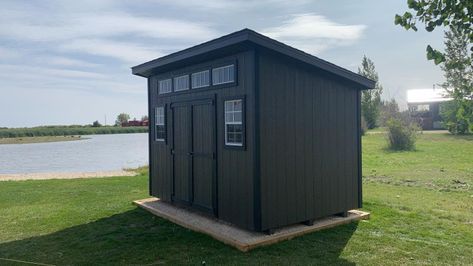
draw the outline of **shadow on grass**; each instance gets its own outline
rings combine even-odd
[[[353,263],[339,257],[357,227],[356,223],[341,226],[331,229],[318,232],[288,241],[244,253],[223,244],[205,235],[188,230],[154,216],[140,209],[134,209],[129,211],[46,235],[29,238],[0,244],[0,265],[13,264],[12,260],[48,264],[70,265],[85,264],[137,264],[141,265],[170,264],[200,264],[204,261],[208,264],[303,264],[313,263],[353,265]]]
[[[423,150],[416,147],[410,150],[395,149],[391,148],[387,145],[386,144],[383,148],[382,146],[382,151],[387,154],[405,154],[410,153],[423,152]]]
[[[450,138],[454,139],[458,139],[468,141],[473,141],[473,133],[469,134],[460,135],[456,135],[448,133],[444,134]]]

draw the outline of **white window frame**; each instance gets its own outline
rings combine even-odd
[[[199,72],[192,73],[191,78],[191,88],[194,89],[198,88],[209,87],[211,83],[210,70],[206,69],[208,70],[199,71]],[[208,83],[206,85],[194,86],[193,82],[194,78],[194,76],[204,73],[207,72],[208,74]]]
[[[166,134],[166,130],[165,119],[166,119],[165,112],[165,106],[159,106],[155,108],[155,140],[158,141],[165,141],[165,137],[163,138],[158,138],[157,130],[156,126],[163,126],[165,134]],[[158,114],[158,110],[160,109],[162,110],[162,114]],[[161,118],[163,119],[158,119]]]
[[[175,92],[189,90],[190,84],[189,79],[189,75],[185,74],[187,75],[183,75],[175,77],[174,78],[174,90]],[[187,82],[187,87],[179,89],[178,86],[180,79],[182,79],[185,78]]]
[[[243,147],[244,139],[244,124],[243,126],[244,120],[244,100],[242,99],[233,99],[229,100],[225,100],[224,103],[224,114],[225,138],[224,136],[225,141],[225,145],[228,146]],[[228,130],[227,125],[241,125],[241,135],[242,133],[241,143],[235,142],[229,142],[228,137]],[[241,109],[242,110],[238,111],[233,110],[228,112],[226,107],[227,103],[233,103],[236,102],[240,102],[241,104]],[[233,120],[235,120],[235,113],[241,113],[241,120],[239,121],[227,121],[227,114],[231,113],[233,117]]]
[[[231,83],[235,82],[235,64],[229,64],[231,65],[226,65],[221,67],[213,68],[212,71],[212,83],[213,85],[217,85]],[[234,69],[229,73],[233,73],[232,78],[231,80],[215,82],[215,77],[217,77],[216,72],[223,69],[223,72],[224,70],[230,68]]]
[[[172,79],[170,78],[166,79],[160,80],[158,82],[158,94],[164,94],[171,93],[173,89],[172,83]],[[170,82],[170,86],[169,91],[167,91],[163,92],[161,87],[162,87],[162,83],[164,83],[165,82]]]
[[[430,105],[428,104],[419,104],[416,106],[416,110],[420,112],[426,112],[430,111]]]

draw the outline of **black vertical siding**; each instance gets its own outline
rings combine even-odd
[[[254,149],[255,144],[253,136],[254,124],[254,73],[253,69],[254,59],[252,52],[246,52],[243,56],[238,56],[238,83],[237,87],[227,88],[219,91],[217,104],[218,144],[218,205],[219,218],[233,223],[240,226],[253,229],[254,227],[253,177]],[[224,101],[233,98],[244,98],[245,102],[245,142],[245,149],[236,149],[225,147],[224,142]]]
[[[150,114],[149,118],[150,124],[150,161],[149,161],[151,185],[151,195],[159,197],[164,200],[171,200],[172,186],[172,162],[170,154],[170,143],[172,140],[170,124],[171,120],[170,121],[171,112],[169,103],[157,98],[157,78],[151,76],[149,84],[150,88],[149,89]],[[165,107],[165,117],[167,126],[167,138],[165,143],[155,141],[155,109],[158,105]],[[163,178],[155,178],[158,176]]]
[[[358,208],[362,208],[362,151],[361,140],[362,142],[361,135],[361,91],[358,91],[356,97],[357,98],[356,105],[357,103],[356,119],[357,133],[358,131],[357,137],[357,141],[358,159],[356,163],[358,167],[358,198]]]
[[[245,228],[263,230],[334,214],[361,206],[361,165],[359,125],[360,108],[358,103],[360,94],[355,85],[337,78],[262,50],[257,52],[251,50],[223,58],[156,75],[149,79],[150,131],[150,194],[171,202],[173,187],[173,164],[171,149],[174,140],[172,126],[184,121],[173,121],[171,107],[173,103],[209,99],[214,100],[214,107],[198,107],[192,113],[197,117],[208,108],[215,108],[215,173],[204,173],[196,178],[209,182],[207,175],[216,174],[216,202],[212,203],[219,218]],[[186,92],[163,95],[157,95],[157,81],[161,78],[206,69],[226,62],[234,62],[237,66],[237,83],[231,86],[190,90]],[[245,99],[245,147],[241,149],[229,148],[224,146],[224,100],[239,98]],[[165,143],[155,141],[155,106],[166,106],[167,139]],[[208,152],[207,148],[199,144],[204,142],[203,136],[209,134],[210,119],[195,129],[202,133],[191,148]],[[194,193],[200,200],[200,206],[209,206],[209,198],[205,196],[209,186],[196,186]],[[209,160],[194,158],[194,168],[208,169]]]
[[[171,108],[169,107],[172,103],[193,101],[199,99],[211,99],[215,100],[216,166],[216,177],[217,209],[218,217],[245,228],[254,229],[254,193],[253,188],[254,160],[254,149],[255,145],[253,135],[255,129],[254,120],[254,109],[255,105],[254,96],[254,51],[246,51],[230,56],[179,69],[166,73],[161,73],[150,78],[150,123],[154,123],[154,107],[165,104],[167,107],[167,133],[168,141],[164,143],[154,141],[154,125],[149,133],[153,136],[150,145],[151,194],[164,200],[171,201],[173,164],[171,155],[172,131],[170,127],[178,121],[172,121]],[[232,86],[224,86],[213,88],[204,88],[192,89],[188,91],[163,95],[157,95],[157,81],[161,78],[207,69],[212,66],[221,65],[228,63],[236,63],[237,69],[237,82]],[[246,136],[244,149],[235,149],[224,147],[224,100],[236,97],[245,98],[245,120]],[[205,163],[198,159],[194,159],[194,164],[198,167]],[[198,187],[196,193],[200,193],[202,187]],[[206,201],[203,205],[209,204]]]
[[[355,86],[336,78],[274,55],[270,53],[261,52],[259,68],[260,145],[261,183],[261,229],[263,230],[330,215],[358,207],[359,190],[358,123],[358,90]]]

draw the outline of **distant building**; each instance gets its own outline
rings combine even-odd
[[[131,127],[144,126],[148,126],[149,123],[148,120],[139,120],[133,119],[135,120],[130,120],[121,124],[122,127]]]
[[[424,130],[441,129],[445,129],[440,115],[442,107],[442,102],[447,102],[453,100],[447,96],[447,92],[442,88],[433,89],[418,89],[408,90],[407,95],[407,99],[409,111],[412,117],[416,119]]]

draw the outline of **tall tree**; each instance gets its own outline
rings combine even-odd
[[[417,31],[416,25],[418,21],[424,24],[426,31],[431,32],[437,27],[441,26],[445,27],[449,27],[451,31],[456,30],[466,38],[471,43],[473,43],[473,0],[407,0],[408,7],[414,11],[413,13],[409,12],[406,12],[402,15],[396,14],[394,23],[403,27],[407,30],[411,29]],[[436,65],[446,61],[445,54],[427,45],[427,58],[434,61]],[[473,48],[470,48],[470,57],[473,58]]]
[[[117,117],[115,124],[118,126],[122,125],[124,123],[128,122],[129,118],[130,120],[130,115],[125,113],[120,113]]]
[[[387,126],[388,119],[389,120],[393,118],[399,118],[400,116],[399,106],[394,98],[390,100],[382,101],[381,103],[380,110],[380,114],[379,125],[382,126]]]
[[[441,67],[444,72],[446,82],[442,85],[456,104],[449,105],[450,115],[443,116],[451,133],[458,134],[464,134],[473,131],[473,73],[472,58],[470,58],[468,50],[470,47],[469,37],[454,28],[451,31],[445,32],[445,51],[444,56],[445,60]]]
[[[376,72],[374,62],[365,55],[364,54],[362,61],[361,67],[358,68],[358,73],[361,75],[371,79],[376,82],[375,89],[369,90],[363,90],[361,99],[362,109],[362,114],[365,119],[369,129],[375,128],[377,126],[380,110],[381,100],[381,96],[383,88],[379,83],[378,73]]]
[[[101,127],[102,126],[98,120],[97,120],[93,122],[92,127]]]

